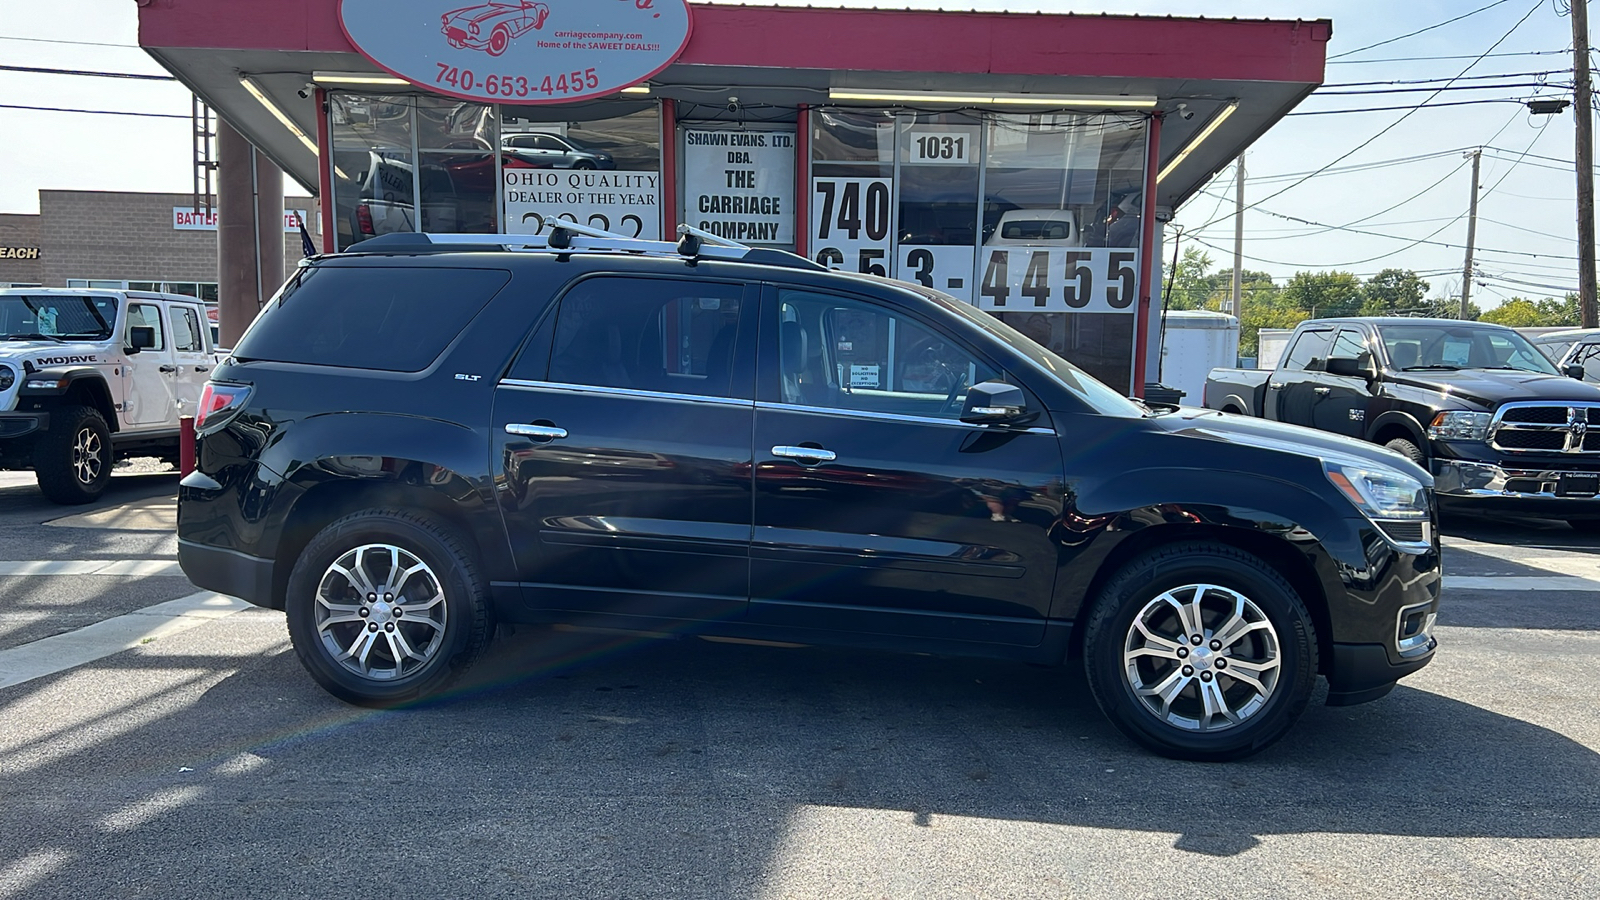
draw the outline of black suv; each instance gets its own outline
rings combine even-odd
[[[198,469],[181,482],[180,562],[196,584],[283,611],[302,664],[328,691],[355,704],[392,705],[441,689],[482,654],[498,622],[545,623],[995,657],[1052,665],[1082,658],[1095,700],[1120,729],[1155,752],[1198,760],[1242,757],[1280,738],[1306,706],[1318,673],[1329,678],[1331,705],[1375,700],[1430,660],[1441,576],[1430,475],[1385,449],[1309,430],[1193,409],[1150,408],[1120,396],[993,317],[940,293],[885,279],[829,271],[791,254],[724,244],[688,229],[678,244],[631,241],[573,226],[544,238],[391,234],[304,263],[216,371],[202,402]]]

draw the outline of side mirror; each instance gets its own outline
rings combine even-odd
[[[1004,424],[1017,424],[1032,417],[1027,409],[1025,394],[1018,386],[996,381],[988,381],[972,386],[968,390],[960,421],[977,425]]]
[[[155,337],[155,328],[151,326],[130,326],[129,331],[129,350],[136,353],[154,347],[156,342]]]
[[[1570,364],[1562,367],[1562,372],[1568,377],[1580,380],[1585,379],[1585,367],[1580,364]]]
[[[1377,374],[1369,359],[1361,359],[1342,357],[1334,357],[1327,360],[1325,370],[1327,374],[1349,377],[1357,377],[1369,379],[1374,378]]]

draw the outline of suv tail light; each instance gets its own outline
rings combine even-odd
[[[361,234],[368,235],[375,235],[376,233],[370,208],[366,203],[357,204],[355,212],[357,228]]]
[[[195,424],[197,433],[218,427],[231,418],[241,410],[251,391],[251,386],[212,382],[207,382],[203,388],[198,407]]]

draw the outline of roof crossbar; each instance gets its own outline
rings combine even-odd
[[[703,258],[819,270],[825,266],[786,251],[751,247],[687,225],[679,225],[680,240],[676,243],[634,238],[562,219],[557,225],[546,235],[508,234],[451,234],[404,232],[389,233],[352,245],[348,250],[356,252],[414,252],[428,248],[476,251],[500,249],[513,252],[557,252],[607,251],[659,256],[676,256],[690,261]]]

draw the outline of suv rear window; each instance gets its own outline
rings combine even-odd
[[[234,358],[416,373],[430,365],[459,332],[510,279],[509,271],[491,269],[351,266],[320,266],[302,270],[264,310],[233,351]]]

